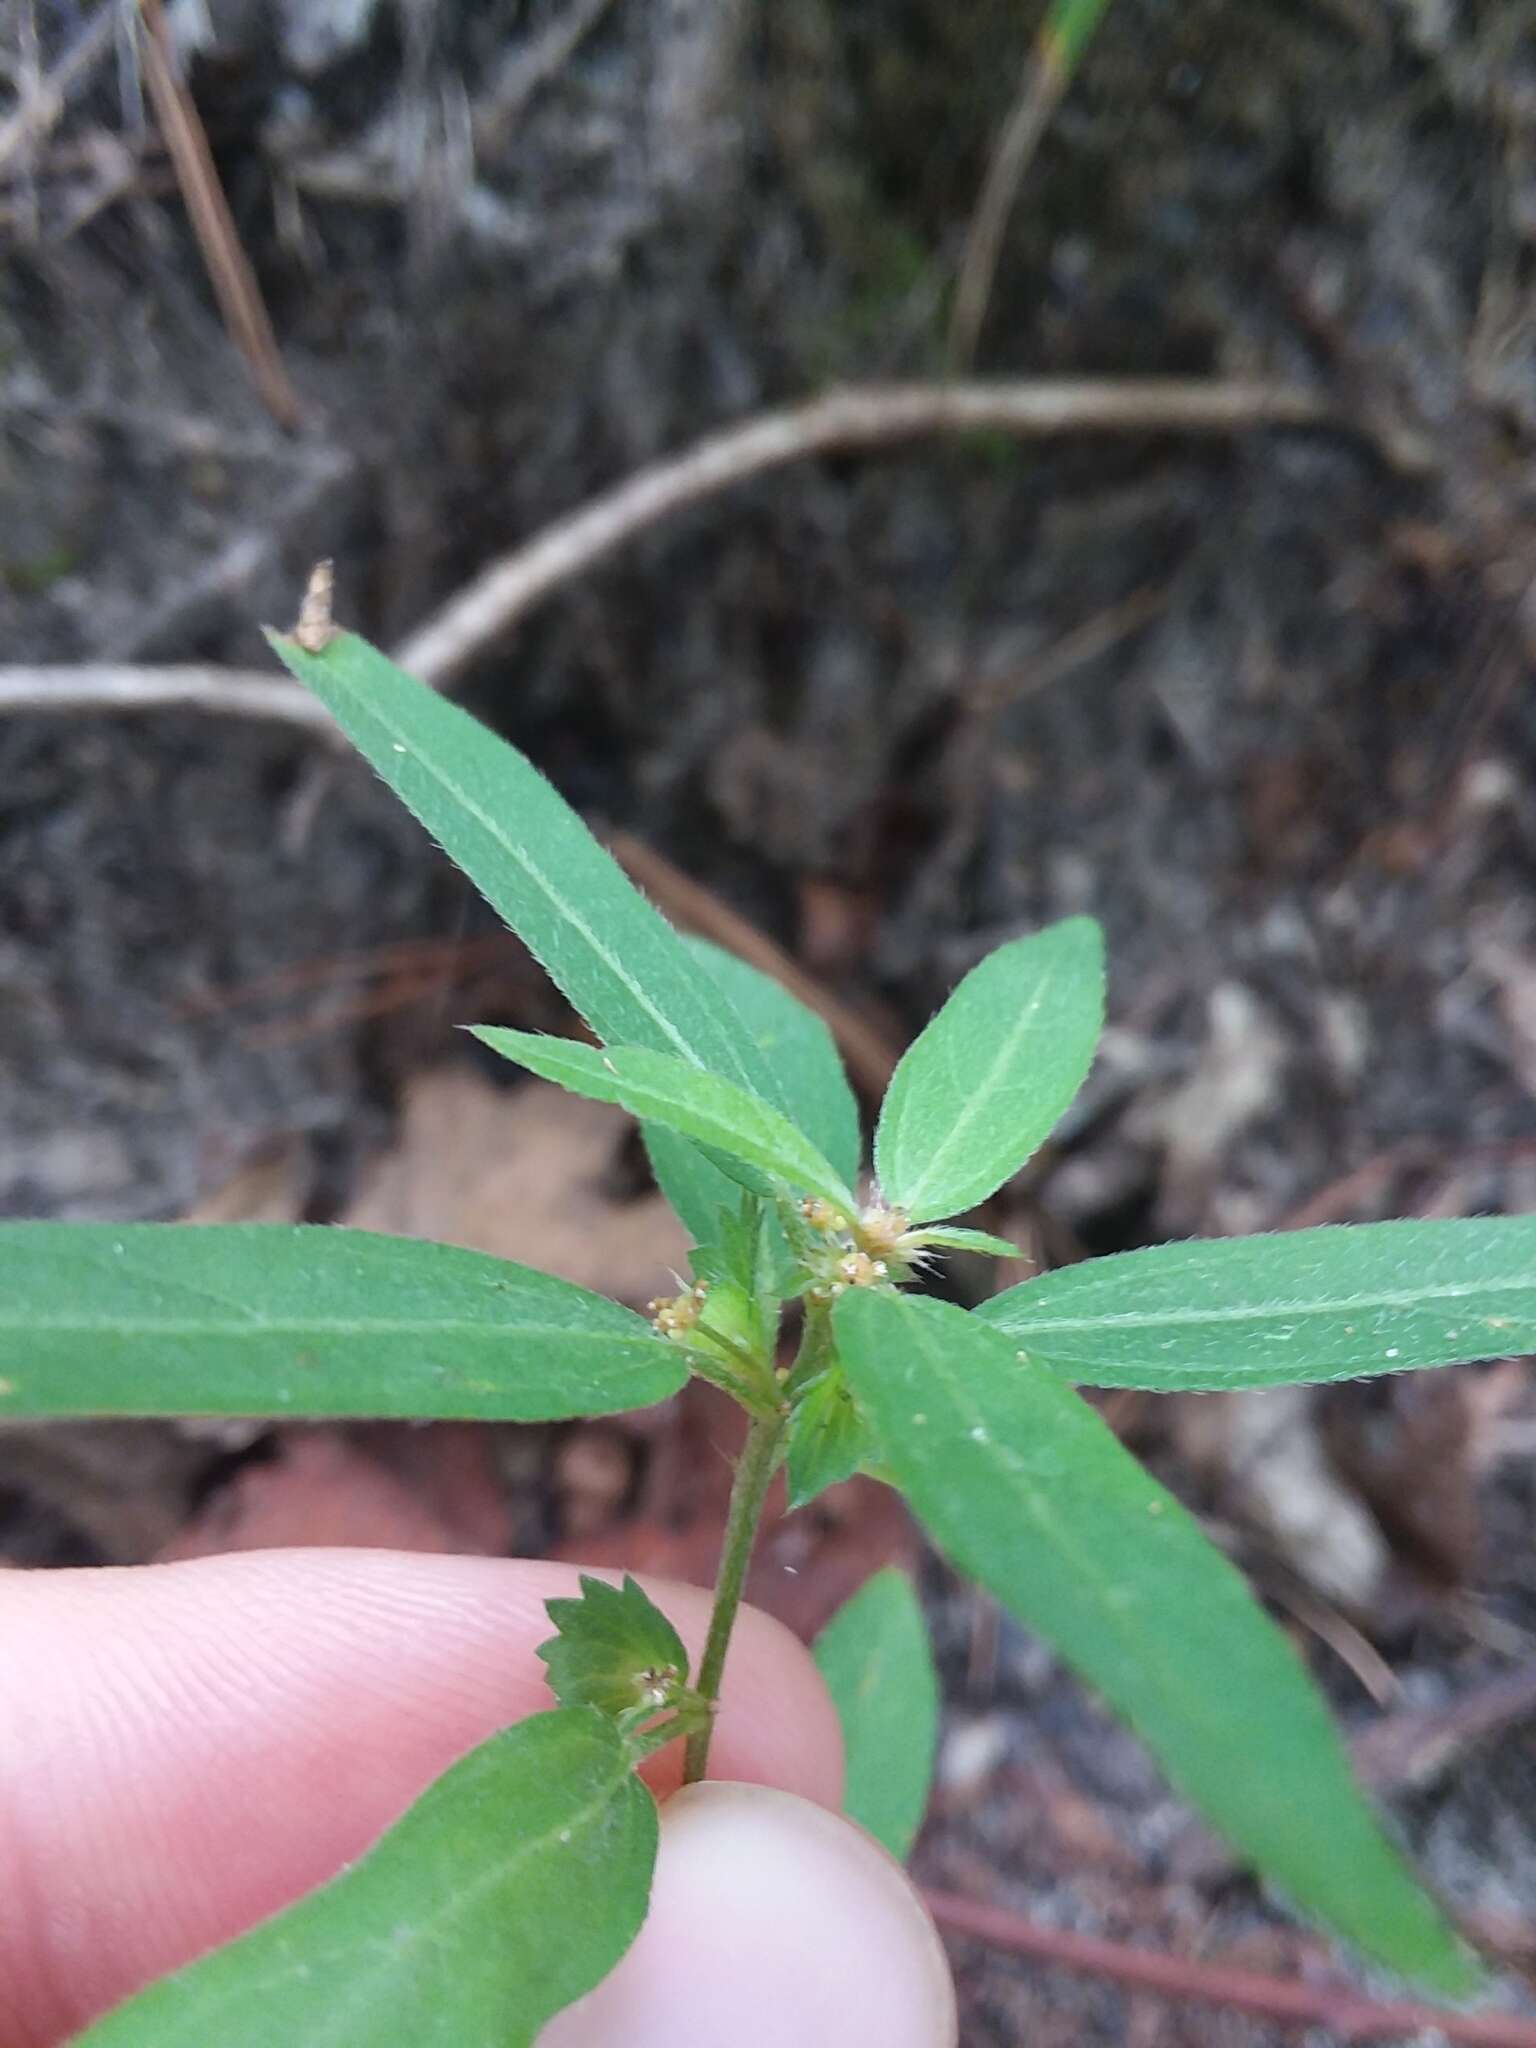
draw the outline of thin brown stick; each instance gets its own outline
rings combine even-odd
[[[117,713],[188,709],[219,715],[261,719],[290,724],[339,746],[344,738],[321,704],[302,687],[272,675],[192,665],[151,666],[81,665],[0,667],[0,716],[30,712]]]
[[[1061,99],[1070,75],[1067,68],[1037,47],[1027,57],[1015,100],[997,140],[968,229],[951,313],[949,355],[952,370],[966,370],[973,359],[991,295],[1003,236],[1023,179]]]
[[[633,880],[672,921],[723,946],[780,983],[824,1019],[835,1039],[860,1090],[877,1100],[883,1095],[901,1052],[752,923],[704,885],[691,878],[646,843],[625,832],[609,832],[605,843]]]
[[[241,243],[194,102],[177,73],[162,0],[138,0],[145,31],[141,39],[145,79],[227,330],[246,362],[263,402],[280,425],[293,430],[301,421],[300,403],[287,374],[253,269]]]
[[[1229,434],[1260,426],[1313,424],[1325,416],[1324,408],[1307,392],[1271,383],[1168,379],[1126,379],[855,386],[724,429],[677,456],[655,463],[487,566],[408,638],[395,657],[409,672],[441,688],[544,597],[662,519],[762,473],[833,450],[880,447],[932,435],[994,431],[1033,439],[1079,433]]]
[[[1317,1985],[1269,1976],[1240,1967],[1173,1956],[1030,1921],[1016,1913],[931,1889],[923,1895],[937,1923],[946,1931],[1055,1966],[1103,1978],[1172,1999],[1197,2001],[1248,2013],[1282,2024],[1325,2028],[1346,2042],[1395,2039],[1433,2029],[1450,2042],[1470,2048],[1536,2048],[1536,2021],[1503,2013],[1460,2013],[1415,2002],[1373,2000],[1342,1986]]]

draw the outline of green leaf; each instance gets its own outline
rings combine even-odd
[[[834,1616],[812,1646],[817,1664],[836,1706],[843,1733],[847,1767],[845,1812],[902,1860],[908,1855],[921,1823],[930,1791],[938,1735],[939,1688],[922,1609],[908,1577],[890,1567],[874,1575]]]
[[[1331,1381],[1536,1351],[1536,1216],[1330,1226],[1274,1235],[1177,1243],[1092,1260],[1037,1278],[996,1296],[977,1311],[1038,1362],[1066,1378],[1095,1385],[1159,1390],[1220,1389]]]
[[[692,937],[684,942],[730,1001],[780,1086],[779,1103],[850,1185],[856,1177],[862,1151],[858,1110],[833,1038],[823,1021],[768,975],[707,941]],[[736,1206],[738,1186],[689,1142],[658,1126],[648,1126],[643,1133],[657,1181],[697,1243],[708,1244],[716,1236],[718,1215]]]
[[[833,1036],[824,1021],[776,980],[728,951],[699,938],[687,938],[684,944],[720,986],[774,1077],[780,1092],[772,1099],[787,1110],[792,1122],[812,1141],[844,1180],[851,1184],[858,1174],[862,1145],[858,1107]]]
[[[63,1415],[389,1416],[544,1420],[642,1407],[674,1393],[687,1376],[684,1363],[642,1318],[617,1304],[540,1272],[458,1248],[344,1229],[282,1225],[65,1224],[0,1223],[0,1417]]]
[[[656,1122],[791,1186],[851,1209],[854,1198],[816,1148],[777,1110],[733,1083],[653,1051],[629,1047],[594,1048],[574,1041],[493,1027],[474,1027],[474,1035],[506,1058],[578,1094],[620,1104],[640,1118]]]
[[[875,1145],[876,1170],[884,1197],[919,1223],[963,1212],[985,1199],[1021,1167],[1058,1122],[1085,1080],[1103,1021],[1103,936],[1093,920],[1078,916],[996,949],[969,973],[899,1063],[881,1110]]]
[[[787,1437],[787,1505],[790,1511],[806,1506],[830,1485],[841,1483],[859,1470],[870,1449],[868,1433],[854,1403],[841,1367],[834,1365],[805,1386],[790,1416]]]
[[[339,633],[320,654],[306,652],[285,634],[267,634],[278,658],[319,697],[359,750],[523,941],[601,1039],[656,1049],[725,1076],[787,1110],[770,1068],[714,976],[700,972],[697,957],[631,883],[566,802],[524,756],[453,703],[416,681],[355,634]]]
[[[982,1231],[951,1225],[926,1227],[909,1235],[909,1242],[919,1248],[966,1251],[980,1256],[999,1258],[1018,1258],[1022,1256],[1020,1248],[1009,1241]]]
[[[1295,1902],[1384,1963],[1454,1994],[1477,1981],[1454,1936],[1382,1832],[1357,1786],[1326,1708],[1290,1645],[1191,1516],[1145,1472],[1080,1395],[1023,1360],[1011,1338],[950,1304],[854,1289],[837,1303],[834,1326],[851,1383],[901,1488],[945,1554],[1054,1646],[1117,1707],[1157,1754],[1180,1790]]]
[[[617,1720],[640,1712],[654,1714],[675,1703],[686,1688],[690,1670],[686,1650],[674,1627],[630,1575],[618,1588],[592,1576],[580,1576],[581,1597],[551,1599],[544,1604],[558,1634],[538,1647],[537,1655],[546,1663],[549,1688],[564,1707],[591,1707]]]
[[[362,1859],[328,1884],[243,1937],[146,1990],[79,2036],[77,2048],[268,2048],[275,2042],[325,2048],[529,2048],[550,2017],[595,1986],[624,1955],[644,1919],[656,1849],[657,1813],[615,1726],[591,1709],[565,1709],[532,1718],[490,1739],[450,1769]]]

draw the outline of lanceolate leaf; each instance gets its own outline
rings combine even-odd
[[[702,969],[719,983],[771,1070],[794,1124],[814,1142],[842,1179],[852,1182],[858,1173],[861,1142],[857,1107],[833,1039],[825,1024],[775,980],[731,954],[701,939],[684,941]],[[697,1243],[708,1244],[716,1236],[720,1214],[737,1206],[740,1188],[689,1142],[660,1126],[647,1126],[644,1137],[659,1184]]]
[[[998,948],[969,973],[901,1060],[882,1107],[875,1145],[876,1167],[884,1198],[919,1223],[960,1213],[982,1201],[1023,1165],[1067,1110],[1088,1072],[1102,1024],[1104,971],[1101,933],[1094,921],[1079,916]]]
[[[643,1319],[617,1304],[540,1272],[457,1248],[348,1230],[305,1226],[11,1223],[0,1226],[0,1417],[62,1415],[390,1416],[544,1420],[645,1406],[674,1393],[686,1377],[683,1362]]]
[[[816,1148],[777,1110],[730,1082],[646,1049],[619,1047],[600,1049],[569,1040],[490,1027],[475,1027],[475,1035],[506,1058],[578,1094],[621,1104],[642,1120],[651,1120],[788,1184],[794,1190],[821,1196],[847,1210],[854,1198]]]
[[[79,2048],[267,2048],[279,2042],[318,2048],[528,2048],[550,2017],[595,1986],[629,1948],[646,1912],[657,1837],[656,1810],[614,1725],[590,1708],[540,1715],[492,1738],[440,1778],[363,1859],[329,1884],[237,1941],[153,1986],[79,2036]]]
[[[835,1313],[839,1351],[895,1478],[942,1549],[1096,1685],[1150,1744],[1179,1788],[1289,1897],[1380,1961],[1448,1992],[1465,1991],[1474,1979],[1456,1940],[1385,1837],[1355,1783],[1332,1720],[1294,1652],[1196,1522],[1144,1471],[1079,1395],[1021,1358],[1013,1339],[945,1303],[856,1290],[841,1299]]]
[[[702,973],[685,943],[634,887],[573,811],[524,756],[458,707],[412,678],[356,635],[341,633],[320,654],[306,652],[285,634],[267,636],[279,659],[319,697],[360,751],[536,956],[576,1009],[604,1041],[651,1047],[731,1078],[785,1108],[771,1071],[715,978]]]
[[[1163,1390],[1235,1388],[1339,1380],[1536,1350],[1536,1216],[1333,1226],[1274,1235],[1170,1244],[1084,1262],[1015,1287],[987,1302],[979,1313],[1039,1363],[1078,1383]]]
[[[938,1732],[939,1690],[922,1609],[907,1575],[892,1568],[875,1574],[832,1618],[814,1644],[815,1659],[836,1705],[843,1732],[847,1769],[844,1809],[900,1859],[907,1857],[928,1802]]]

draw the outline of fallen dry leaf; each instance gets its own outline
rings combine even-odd
[[[439,1240],[529,1264],[638,1307],[654,1295],[675,1291],[671,1272],[687,1263],[687,1238],[671,1210],[657,1193],[629,1197],[618,1191],[617,1159],[633,1123],[623,1112],[533,1080],[506,1089],[493,1084],[465,1063],[428,1070],[406,1083],[396,1143],[370,1170],[341,1222],[386,1233]]]
[[[163,1561],[269,1548],[341,1546],[458,1554],[498,1554],[511,1548],[511,1513],[493,1461],[491,1432],[471,1425],[446,1424],[413,1431],[397,1425],[375,1425],[355,1434],[337,1428],[291,1429],[280,1435],[272,1457],[248,1461],[160,1553]]]

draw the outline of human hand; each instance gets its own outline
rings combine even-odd
[[[257,1922],[352,1861],[457,1756],[505,1724],[550,1705],[534,1646],[550,1634],[543,1601],[576,1590],[574,1567],[374,1551],[262,1552],[138,1570],[0,1574],[0,2040],[9,2048],[51,2048],[137,1988]],[[808,1655],[775,1621],[745,1609],[734,1637],[711,1761],[716,1784],[689,1789],[664,1819],[651,1916],[629,1955],[603,1986],[544,2029],[539,2048],[810,2048],[867,2039],[889,2048],[950,2048],[957,2038],[952,1989],[936,1935],[911,1887],[882,1851],[837,1817],[842,1753],[834,1712]],[[695,1655],[708,1622],[708,1595],[677,1584],[649,1585]],[[676,1744],[645,1769],[659,1795],[675,1789],[681,1760]]]

